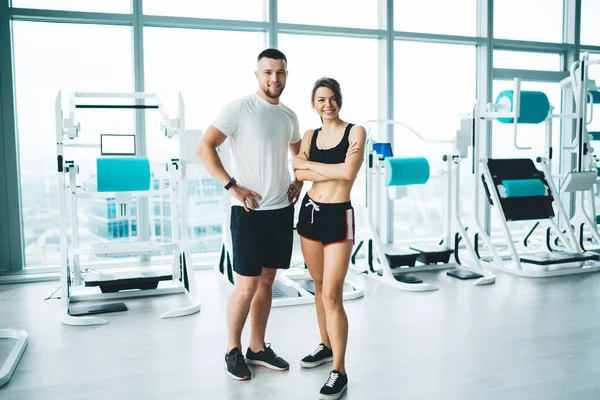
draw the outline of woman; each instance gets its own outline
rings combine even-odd
[[[321,343],[316,349],[300,362],[304,368],[312,368],[333,360],[333,368],[326,383],[321,389],[319,399],[338,399],[346,388],[348,383],[345,367],[345,356],[348,332],[348,323],[342,300],[344,281],[347,273],[354,240],[354,212],[350,200],[351,189],[363,161],[366,133],[364,127],[345,122],[338,116],[342,106],[342,96],[339,83],[333,78],[321,78],[315,83],[312,92],[312,106],[322,120],[323,127],[305,132],[299,155],[292,164],[299,181],[312,181],[313,185],[302,201],[297,230],[300,236],[303,256],[315,285],[315,300]]]

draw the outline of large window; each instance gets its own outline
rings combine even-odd
[[[300,123],[301,133],[321,126],[321,122],[311,104],[312,87],[315,81],[324,76],[335,78],[340,84],[343,97],[343,104],[340,117],[347,122],[364,125],[365,121],[377,118],[380,95],[378,91],[378,44],[377,40],[293,35],[281,35],[279,39],[279,47],[287,54],[289,73],[287,85],[281,100],[297,113]],[[355,205],[364,205],[365,193],[364,174],[360,172],[352,190],[352,200]],[[358,213],[357,227],[362,215]],[[308,190],[310,185],[305,185],[304,191]],[[306,49],[310,49],[309,57]]]
[[[448,34],[468,36],[476,36],[476,17],[477,5],[476,0],[456,0],[452,1],[442,0],[421,0],[417,1],[409,0],[394,0],[394,30],[399,31],[419,32],[441,34]]]
[[[120,13],[131,13],[131,0],[54,0],[12,0],[12,7],[25,8],[47,9],[54,10],[84,11],[95,12]]]
[[[495,38],[546,42],[562,42],[562,34],[563,0],[496,0],[494,3],[494,31],[493,33]]]
[[[131,28],[126,27],[20,22],[14,22],[14,56],[16,101],[21,184],[24,226],[25,254],[27,266],[46,265],[59,262],[59,216],[57,210],[55,109],[54,104],[58,91],[111,91],[128,92],[133,90],[131,56]],[[133,112],[88,111],[78,113],[78,119],[82,127],[81,135],[88,135],[92,143],[100,133],[116,133],[133,130]],[[91,212],[89,220],[83,222],[81,229],[81,239],[85,244],[98,239],[99,234],[94,232],[97,220]],[[90,150],[84,149],[70,153],[82,165],[80,177],[84,180],[92,171],[92,163],[86,161]],[[110,205],[105,202],[101,213],[106,214]],[[104,218],[102,229],[106,230],[107,218],[101,215],[97,218]],[[88,204],[84,208],[95,208]]]
[[[350,5],[347,0],[329,0],[325,1],[317,0],[305,0],[301,1],[293,0],[278,0],[278,21],[284,23],[290,23],[312,25],[334,26],[358,28],[367,28],[374,29],[378,28],[378,4],[379,0],[367,0],[355,1]]]
[[[582,0],[581,25],[581,44],[586,45],[600,45],[600,24],[597,22],[600,18],[600,2],[597,0]]]
[[[258,84],[254,74],[258,54],[264,49],[265,35],[260,33],[157,28],[145,28],[145,70],[146,90],[164,95],[165,105],[172,115],[176,112],[178,91],[184,97],[186,116],[186,129],[200,129],[204,131],[228,102],[256,91]],[[192,250],[198,252],[218,250],[221,243],[221,228],[224,221],[223,190],[210,176],[202,165],[193,165],[189,170],[190,189],[188,193],[189,205],[189,217],[188,221],[192,243]],[[166,145],[168,141],[160,132],[158,114],[147,114],[147,143],[151,160],[167,160],[171,158],[168,152],[174,149]],[[178,57],[164,57],[166,48]]]
[[[385,113],[382,106],[391,90],[380,85],[386,74],[385,43],[378,30],[413,33],[419,38],[404,37],[394,43],[393,100],[395,118],[431,139],[453,140],[459,125],[459,114],[471,111],[476,95],[476,83],[485,84],[485,76],[476,76],[476,42],[469,45],[450,44],[455,36],[476,37],[478,24],[478,0],[394,0],[393,5],[393,26],[386,26],[386,0],[368,0],[352,3],[342,0],[276,0],[276,10],[270,9],[271,0],[170,1],[154,0],[8,0],[12,17],[17,120],[26,261],[28,266],[55,264],[58,260],[58,229],[54,99],[61,89],[67,101],[69,91],[98,91],[131,92],[134,88],[134,70],[143,72],[145,91],[160,93],[170,114],[175,118],[179,91],[185,102],[185,128],[204,131],[228,102],[257,90],[255,75],[257,53],[269,46],[269,38],[276,34],[277,45],[288,57],[289,80],[281,101],[297,112],[302,133],[322,125],[311,105],[310,93],[315,80],[326,75],[339,79],[344,96],[343,119],[360,125]],[[552,54],[532,43],[527,52],[501,39],[562,43],[564,0],[497,0],[493,2],[493,37],[500,40],[493,51],[494,69],[548,71],[561,71],[561,49]],[[420,142],[398,126],[394,129],[395,155],[424,155],[433,167],[430,183],[409,189],[409,197],[396,203],[396,237],[402,239],[437,236],[443,223],[445,187],[441,156],[453,146]],[[194,252],[214,251],[220,247],[223,218],[223,190],[200,164],[189,167],[189,224]],[[81,237],[84,245],[110,240],[137,240],[139,229],[137,209],[144,210],[146,202],[132,204],[130,219],[117,219],[114,199],[81,201]],[[135,133],[135,110],[77,110],[77,122],[81,123],[83,138],[95,143],[102,133]],[[178,150],[161,132],[158,112],[149,109],[145,115],[144,133],[156,188],[171,184],[163,166]],[[148,231],[152,240],[168,240],[172,235],[168,221],[171,213],[167,197],[149,199]],[[581,47],[600,45],[600,31],[595,22],[600,13],[600,4],[595,0],[581,0]],[[79,148],[69,152],[80,165],[79,184],[94,182],[96,150]],[[506,127],[494,122],[493,156],[516,156]],[[129,14],[141,3],[143,31],[113,24],[111,14]],[[534,127],[523,127],[519,142],[536,147],[526,155],[537,153],[543,137]],[[523,89],[546,90],[558,111],[560,98],[557,84],[525,83]],[[365,174],[360,173],[351,196],[359,211],[365,201]],[[136,32],[143,32],[144,58],[134,69],[133,46]],[[56,10],[48,13],[56,23],[24,22],[34,12],[22,9]],[[471,185],[469,157],[462,164],[462,186]],[[425,43],[421,34],[448,35],[441,43]],[[466,219],[472,211],[471,199],[465,197],[461,208]],[[494,95],[512,85],[511,81],[494,82]],[[554,145],[560,141],[558,123],[554,122]],[[382,126],[367,126],[373,135],[379,135]],[[182,21],[187,26],[197,24],[196,29],[173,28]],[[277,25],[267,24],[275,11]],[[595,120],[590,129],[598,129]]]
[[[261,33],[160,28],[144,28],[145,80],[145,91],[161,93],[169,110],[175,110],[178,91],[182,94],[186,107],[186,129],[204,129],[215,119],[222,108],[230,101],[256,91],[258,84],[255,77],[257,55],[265,48],[265,35]],[[154,136],[148,136],[150,151],[158,150],[152,145]],[[169,56],[165,56],[165,49],[169,49]]]
[[[476,49],[472,46],[395,42],[395,88],[394,93],[395,119],[409,126],[430,141],[451,141],[455,139],[456,132],[460,126],[460,114],[471,112],[476,96],[475,78],[476,74]],[[399,240],[415,240],[426,237],[442,237],[445,224],[446,198],[448,191],[446,180],[442,174],[443,163],[442,156],[451,152],[453,148],[453,143],[424,142],[403,127],[397,127],[394,131],[394,157],[426,157],[431,167],[431,178],[427,184],[409,187],[407,197],[395,202],[395,218],[394,237]],[[468,179],[470,172],[470,158],[463,162],[461,178],[461,190],[469,192],[473,184],[472,179]],[[466,197],[461,202],[463,216],[467,217],[473,209],[472,200]],[[429,60],[446,60],[441,64],[434,62],[421,62],[416,69],[413,60]]]
[[[295,35],[281,35],[279,39],[279,48],[287,55],[289,74],[286,88],[281,100],[293,109],[298,116],[302,133],[306,130],[319,127],[322,123],[311,105],[311,93],[313,85],[317,79],[326,76],[334,78],[340,82],[344,101],[341,116],[344,120],[358,124],[363,124],[366,120],[376,118],[378,111],[378,44],[377,40]],[[311,49],[308,57],[306,49]]]
[[[224,19],[231,20],[241,20],[262,21],[266,20],[266,0],[227,0],[209,1],[171,0],[167,1],[161,0],[143,0],[143,13],[149,15],[157,15],[187,17]]]

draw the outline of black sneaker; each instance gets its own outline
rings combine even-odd
[[[314,368],[324,363],[333,361],[333,355],[332,350],[328,347],[321,343],[316,349],[307,356],[303,358],[300,362],[301,366],[305,368]]]
[[[273,370],[281,371],[289,369],[290,364],[280,357],[278,357],[269,344],[265,344],[265,350],[254,353],[250,348],[247,349],[246,358],[248,365],[254,365],[263,366]]]
[[[251,379],[251,372],[248,367],[244,359],[244,356],[239,348],[236,347],[228,353],[226,353],[225,358],[227,370],[231,378],[242,381]]]
[[[336,370],[331,371],[328,379],[324,386],[321,389],[319,395],[319,399],[324,400],[334,400],[340,398],[347,387],[348,381],[347,376]]]

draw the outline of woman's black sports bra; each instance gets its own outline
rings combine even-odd
[[[315,130],[311,140],[310,151],[309,157],[311,161],[329,164],[335,164],[344,163],[349,146],[349,133],[354,124],[348,124],[341,140],[335,147],[327,149],[319,149],[317,146],[317,138],[321,128]]]

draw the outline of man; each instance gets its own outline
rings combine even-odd
[[[298,155],[301,142],[297,117],[293,111],[278,101],[285,87],[287,76],[287,60],[284,54],[276,49],[267,49],[259,54],[255,73],[259,86],[258,91],[228,104],[202,137],[197,152],[210,174],[232,194],[231,225],[233,265],[236,276],[234,289],[230,297],[227,313],[228,333],[228,345],[225,357],[228,372],[231,377],[238,380],[247,380],[251,378],[251,373],[247,365],[260,365],[275,370],[289,370],[289,363],[277,356],[270,346],[265,345],[265,333],[272,302],[272,287],[278,268],[289,268],[292,254],[294,206],[301,192],[302,182],[291,181],[288,165],[288,148],[294,157]],[[234,176],[230,176],[223,166],[216,149],[229,138],[234,164]],[[251,321],[250,343],[245,360],[242,353],[241,334],[249,313]]]

